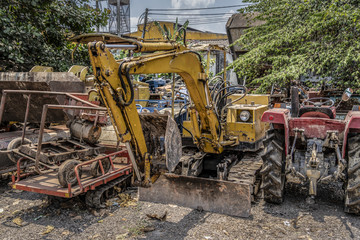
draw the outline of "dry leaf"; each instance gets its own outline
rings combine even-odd
[[[47,229],[43,232],[42,231],[42,235],[44,235],[48,234],[54,230],[55,229],[54,226],[49,225],[45,228]]]
[[[11,213],[14,215],[21,213],[21,211],[19,210],[15,210],[15,211]]]
[[[23,220],[19,217],[15,218],[11,221],[14,223],[19,226],[22,226]]]
[[[229,233],[225,230],[223,230],[224,234],[228,236],[229,236]]]
[[[122,194],[118,194],[119,201],[118,199],[117,201],[120,205],[120,207],[126,207],[135,206],[137,205],[137,201],[136,200],[131,198],[130,194],[120,193]]]
[[[98,223],[101,223],[105,220],[99,220]]]

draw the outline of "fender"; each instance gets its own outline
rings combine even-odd
[[[289,137],[289,129],[288,122],[290,110],[281,108],[275,108],[277,109],[273,109],[265,111],[262,116],[261,121],[270,123],[274,125],[280,125],[284,127],[285,139],[285,155],[288,155]]]
[[[345,127],[343,143],[342,154],[342,158],[345,158],[346,147],[347,141],[347,137],[349,132],[359,132],[360,130],[360,111],[350,111],[347,115],[345,120],[347,123]]]

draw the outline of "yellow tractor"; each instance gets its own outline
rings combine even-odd
[[[239,85],[230,86],[227,82],[220,82],[210,89],[207,76],[201,63],[201,56],[196,52],[176,42],[162,41],[140,41],[135,39],[87,34],[72,40],[88,44],[90,59],[98,87],[98,91],[104,102],[120,140],[126,145],[134,168],[135,178],[142,186],[139,191],[140,200],[169,203],[237,216],[247,217],[250,213],[252,194],[257,191],[257,174],[263,164],[259,155],[262,148],[262,142],[269,125],[260,121],[263,112],[268,109],[269,95],[248,95],[246,87]],[[167,114],[150,113],[138,114],[134,99],[134,88],[131,83],[130,74],[150,74],[152,73],[175,73],[181,76],[187,88],[191,100],[187,107],[189,119],[182,124],[184,135],[181,137],[177,123]],[[140,56],[119,60],[115,59],[110,49],[121,49],[144,53]],[[181,145],[190,137],[193,143]]]

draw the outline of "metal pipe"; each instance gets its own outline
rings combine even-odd
[[[131,161],[138,181],[141,182],[141,177],[140,172],[138,168],[137,161],[136,163],[135,157],[132,151],[132,149],[130,145],[130,142],[129,141],[125,142],[125,144],[126,147]]]
[[[0,112],[0,124],[2,121],[4,110],[6,98],[6,94],[7,95],[4,91],[3,89],[2,97],[1,97]]]
[[[296,129],[294,139],[292,146],[290,156],[291,154],[291,159],[295,148],[296,141],[297,139],[298,132]]]
[[[173,73],[172,76],[172,82],[173,80],[172,85],[172,104],[171,113],[173,119],[174,117],[174,112],[175,96],[175,73]]]
[[[226,64],[227,66],[226,61],[226,52],[224,49],[223,53],[224,51],[224,71],[223,69],[224,72],[223,77],[223,81],[226,82]],[[226,84],[225,82],[225,86],[226,88]]]
[[[46,118],[48,107],[50,105],[45,104],[43,107],[43,111],[42,112],[40,128],[38,140],[37,150],[35,160],[35,171],[41,174],[42,172],[39,168],[39,158],[41,150],[43,134],[45,125]]]
[[[98,107],[99,106],[95,107],[91,107],[79,106],[63,105],[58,105],[44,104],[47,105],[49,109],[69,109],[86,110],[92,110],[103,111],[107,111],[107,109],[106,108]]]
[[[105,47],[111,49],[122,49],[131,50],[135,50],[139,47],[136,45],[120,44],[105,44]]]
[[[145,37],[146,29],[148,19],[148,15],[149,9],[147,8],[146,7],[145,11],[144,26],[143,24],[142,39],[146,38]]]
[[[26,127],[28,118],[30,103],[31,98],[31,94],[29,94],[28,97],[26,110],[25,115],[23,126],[22,133],[21,145],[23,145],[26,132]]]
[[[14,93],[23,94],[35,94],[60,95],[68,96],[68,97],[77,101],[85,104],[91,106],[98,106],[96,105],[84,100],[72,95],[71,93],[61,92],[44,91],[32,90],[2,90],[3,94],[1,100],[0,111],[1,111],[2,104],[3,105],[5,105],[5,98],[7,94],[16,94]],[[2,118],[2,112],[0,112],[0,122],[1,122]],[[4,102],[3,100],[4,98]]]
[[[116,7],[117,13],[117,35],[120,36],[121,36],[121,15],[120,6],[121,8],[120,4],[120,0],[117,0],[117,9]]]

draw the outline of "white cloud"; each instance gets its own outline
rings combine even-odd
[[[207,7],[215,3],[215,0],[171,0],[171,4],[173,8],[184,8],[201,7]]]

